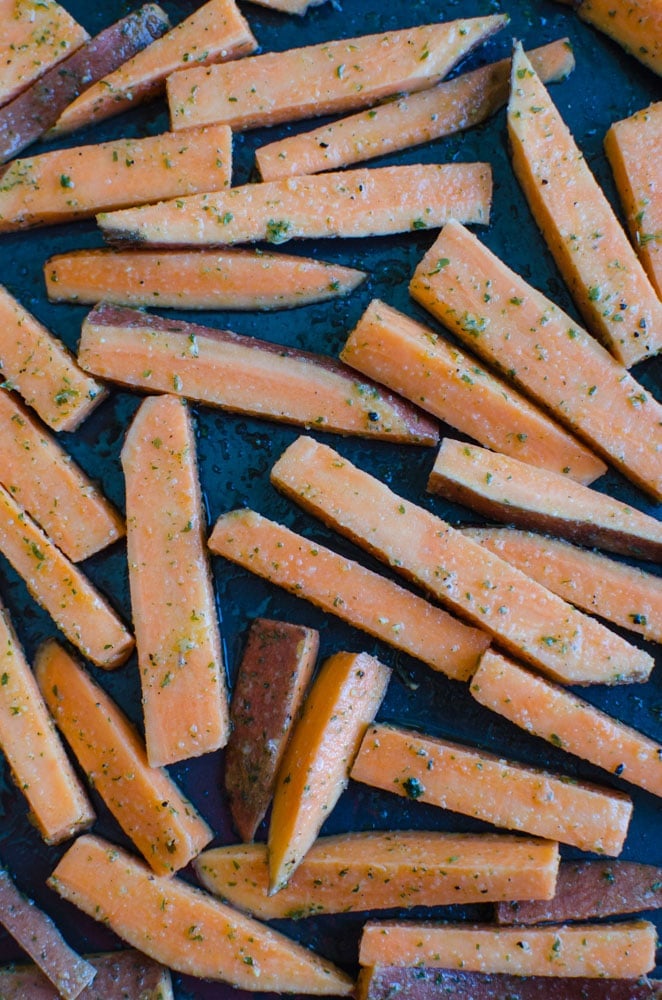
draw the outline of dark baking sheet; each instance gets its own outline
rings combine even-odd
[[[579,21],[568,7],[546,0],[451,0],[437,4],[419,0],[347,0],[314,8],[303,18],[292,18],[245,3],[243,9],[264,51],[442,19],[508,11],[511,25],[474,54],[464,67],[479,65],[507,54],[513,36],[532,46],[566,35],[572,39],[578,66],[568,81],[553,87],[553,97],[615,205],[614,189],[601,144],[609,124],[662,97],[662,82],[601,34]],[[214,565],[229,676],[235,673],[248,620],[260,614],[318,627],[322,657],[343,648],[373,652],[396,669],[379,718],[485,747],[512,758],[627,790],[636,803],[623,858],[662,864],[662,816],[659,799],[523,733],[475,703],[465,688],[218,558]],[[407,294],[409,276],[436,234],[416,232],[386,239],[290,244],[286,249],[366,269],[371,278],[347,300],[272,314],[202,314],[199,321],[334,355],[373,295],[430,323]],[[200,472],[211,525],[221,512],[245,504],[341,551],[357,556],[351,544],[333,535],[280,496],[268,485],[269,468],[299,430],[196,407]],[[479,230],[480,237],[512,266],[572,314],[572,304],[513,177],[507,154],[504,112],[477,129],[375,162],[435,162],[489,159],[496,182],[491,226]],[[24,800],[13,785],[5,762],[0,760],[0,854],[21,887],[55,919],[72,945],[83,952],[121,946],[110,932],[62,901],[43,884],[66,846],[48,849],[28,822]],[[46,302],[41,267],[51,253],[102,244],[92,221],[0,238],[1,279],[13,293],[74,349],[85,308]],[[486,828],[480,822],[352,784],[325,825],[324,834],[361,829],[424,828],[470,831]],[[75,434],[62,434],[63,443],[120,507],[124,504],[119,454],[125,429],[141,398],[136,394],[115,391]],[[402,493],[455,522],[472,520],[470,512],[424,494],[425,483],[434,458],[432,450],[319,436]],[[222,793],[223,757],[220,753],[172,767],[171,772],[214,828],[218,845],[235,840]],[[619,718],[662,740],[662,690],[659,667],[647,685],[583,691],[585,696]],[[353,972],[362,915],[277,922],[281,928]],[[32,603],[22,582],[0,556],[0,596],[10,610],[29,657],[54,628],[48,616]],[[73,136],[61,145],[95,142],[114,137],[155,134],[168,128],[164,101],[160,101]],[[84,564],[91,577],[130,621],[125,550],[119,544]],[[135,721],[140,722],[139,686],[135,658],[114,674],[92,671]],[[255,145],[308,126],[304,123],[236,136],[234,184],[250,179]],[[65,5],[93,33],[127,13],[132,5],[122,0],[105,0],[94,7],[80,0],[65,0]],[[178,1000],[212,1000],[238,995],[228,987],[175,976]],[[596,486],[659,517],[662,511],[615,473],[610,473]],[[634,374],[659,397],[662,385],[662,357],[639,367]],[[117,842],[130,846],[97,798],[99,818],[94,831]],[[487,907],[425,911],[426,916],[488,918]],[[15,943],[0,929],[0,962],[21,958]],[[189,14],[196,4],[164,3],[176,21]],[[659,658],[659,647],[647,646]]]

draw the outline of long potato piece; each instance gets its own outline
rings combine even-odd
[[[647,678],[653,659],[588,617],[578,612],[550,592],[464,536],[441,519],[392,492],[386,485],[351,464],[333,449],[302,436],[282,454],[271,472],[272,482],[290,498],[397,569],[496,638],[506,648],[561,683],[620,683]]]
[[[171,975],[169,970],[131,948],[117,951],[93,954],[86,960],[97,971],[92,985],[78,995],[81,1000],[174,1000]],[[0,996],[7,1000],[58,1000],[61,996],[35,966],[13,963],[0,969]]]
[[[662,644],[662,578],[589,550],[583,549],[561,540],[525,531],[505,528],[463,528],[463,533],[507,561],[565,600],[582,609]]]
[[[473,127],[488,118],[508,101],[510,59],[505,59],[428,88],[383,104],[308,132],[303,132],[260,147],[256,151],[254,158],[263,181],[335,169],[414,146]],[[565,78],[574,69],[574,59],[568,39],[552,42],[529,53],[532,63],[545,81],[551,82]]]
[[[165,395],[144,400],[130,427],[120,456],[126,484],[127,544],[131,598],[142,690],[147,758],[153,768],[209,752],[225,745],[229,735],[229,713],[220,633],[209,565],[203,539],[205,525],[197,466],[193,427],[184,401]]]
[[[100,212],[228,187],[231,179],[232,139],[229,129],[219,126],[195,130],[183,140],[182,136],[171,133],[137,139],[119,139],[98,144],[56,150],[27,159],[12,161],[0,177],[0,233],[77,219],[88,218]]]
[[[95,919],[102,921],[132,946],[172,969],[202,978],[226,982],[249,991],[286,992],[341,996],[351,993],[353,983],[343,972],[311,951],[218,901],[179,879],[155,875],[148,866],[106,841],[86,835],[77,839],[60,861],[49,880],[49,886]]]
[[[662,10],[656,0],[562,0],[562,2],[571,2],[581,18],[605,33],[641,62],[659,75],[662,75]]]
[[[4,487],[0,485],[0,550],[23,579],[31,595],[51,616],[55,623],[69,640],[87,658],[100,667],[111,669],[120,665],[128,658],[134,645],[133,638],[110,606],[75,565],[59,550],[42,530],[18,504]]]
[[[568,780],[565,776],[527,767],[475,748],[386,725],[374,725],[367,732],[351,771],[353,779],[400,796],[480,819],[498,826],[554,840],[596,853],[617,856],[622,850],[632,812],[632,802],[627,795],[597,785]]]
[[[439,450],[429,480],[428,489],[465,505],[491,519],[548,532],[581,543],[634,557],[656,561],[662,560],[662,522],[621,501],[575,482],[560,474],[537,468],[513,458],[446,437]]]
[[[13,628],[7,611],[0,605],[0,747],[6,758],[17,786],[26,798],[34,822],[46,843],[59,843],[91,825],[95,818],[94,811],[58,737],[39,689]]]
[[[42,0],[37,4],[17,4],[15,0],[0,0],[0,20],[3,26],[2,39],[0,43],[0,105],[7,103],[53,66],[67,57],[88,39],[88,33],[62,6],[53,0]]]
[[[242,844],[206,850],[197,859],[194,867],[205,888],[245,911],[264,919],[297,919],[324,913],[358,912],[366,910],[488,902],[493,899],[547,899],[553,894],[558,866],[558,845],[552,842],[502,834],[458,834],[418,831],[353,833],[317,839],[286,887],[268,896],[268,862],[265,844]]]
[[[559,308],[510,269],[459,223],[449,222],[417,268],[410,286],[411,295],[485,360],[492,363],[573,432],[596,449],[598,453],[656,499],[662,500],[662,449],[660,445],[662,406],[592,337]]]
[[[177,130],[212,122],[229,124],[235,131],[325,114],[340,113],[353,108],[364,107],[394,93],[424,89],[444,77],[460,59],[507,23],[506,15],[498,15],[423,25],[412,28],[341,40],[335,40],[301,48],[252,56],[231,68],[220,66],[187,69],[168,78],[167,87],[172,129]]]
[[[165,770],[149,767],[143,742],[135,728],[107,694],[72,658],[58,643],[51,641],[41,647],[35,660],[35,676],[44,698],[59,728],[89,780],[119,824],[157,874],[171,874],[189,863],[212,840],[212,831],[181,792]]]
[[[508,107],[508,125],[513,167],[538,225],[588,327],[621,363],[628,367],[662,350],[662,306],[617,218],[544,86],[518,43],[513,56],[511,95]]]
[[[269,892],[276,892],[285,886],[300,864],[349,782],[350,769],[367,728],[372,721],[384,697],[391,675],[391,670],[375,658],[365,653],[357,654],[342,652],[332,656],[324,662],[304,703],[301,715],[294,727],[280,766],[274,791],[268,839]]]
[[[635,247],[644,268],[659,297],[662,298],[662,176],[658,152],[662,144],[662,100],[622,120],[612,124],[605,136],[604,148],[612,169],[617,189]]]
[[[605,464],[537,407],[501,379],[483,368],[471,357],[431,330],[375,298],[370,304],[347,340],[339,356],[344,362],[409,399],[429,413],[477,440],[483,445],[536,466],[564,474],[583,483],[590,483],[606,471]]]
[[[64,134],[115,115],[156,96],[164,89],[167,76],[175,71],[191,64],[204,64],[236,59],[253,51],[257,44],[246,21],[233,0],[209,0],[163,36],[90,87],[62,111],[48,136]]]
[[[409,444],[437,444],[438,430],[433,420],[406,401],[373,382],[357,378],[353,371],[331,358],[232,333],[103,304],[85,318],[79,346],[79,363],[86,369],[114,381],[151,392],[175,394],[229,410],[344,434],[351,434]]]
[[[74,431],[106,395],[101,385],[82,371],[62,343],[56,338],[12,296],[6,288],[0,285],[0,374],[7,387],[16,389],[28,405],[32,406],[47,425],[57,431]]]
[[[44,265],[44,276],[50,301],[71,301],[93,304],[103,301],[126,306],[154,306],[160,308],[243,310],[265,310],[291,308],[346,295],[366,278],[364,272],[336,264],[290,255],[241,250],[211,251],[118,251],[105,249],[75,251],[54,256]]]
[[[524,730],[591,762],[658,796],[662,796],[662,748],[659,743],[615,719],[544,678],[537,676],[505,657],[490,650],[483,657],[470,685],[471,694],[481,704],[496,712]]]
[[[80,561],[111,544],[125,534],[123,520],[97,487],[72,460],[55,438],[46,431],[17,400],[13,393],[0,388],[0,450],[2,454],[0,481],[18,504],[24,507],[55,543],[73,562]]]
[[[558,925],[542,928],[498,928],[488,925],[425,924],[388,922],[371,922],[365,925],[360,947],[360,963],[366,967],[387,963],[396,965],[459,968],[467,971],[527,975],[603,978],[637,978],[652,970],[655,964],[656,931],[652,922],[632,921],[618,924],[598,924]]]
[[[158,246],[228,245],[264,240],[273,244],[280,244],[294,238],[355,237],[390,234],[442,226],[450,217],[469,223],[489,222],[492,186],[490,165],[482,163],[454,163],[450,164],[414,164],[299,177],[259,184],[247,184],[222,192],[190,196],[153,205],[98,214],[97,221],[106,239],[114,243],[151,244]]]

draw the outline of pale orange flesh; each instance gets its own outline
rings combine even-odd
[[[300,437],[284,452],[271,471],[272,482],[290,498],[417,583],[460,614],[492,635],[503,647],[561,683],[616,683],[645,680],[652,669],[652,658],[569,605],[426,510],[392,492],[385,484],[354,466],[334,450],[307,437]]]
[[[465,19],[340,40],[251,57],[232,67],[217,66],[184,70],[168,78],[167,89],[172,129],[177,130],[220,121],[239,130],[364,107],[394,93],[425,89],[445,76],[456,63],[482,41],[503,27],[507,20],[502,14],[481,18]]]
[[[26,798],[33,819],[43,839],[50,844],[59,843],[91,825],[95,818],[95,813],[57,735],[45,703],[16,636],[7,611],[0,605],[0,748],[5,756],[17,786]]]
[[[60,861],[49,880],[50,887],[85,912],[108,926],[129,944],[172,969],[201,978],[225,982],[244,990],[341,996],[351,993],[353,983],[343,972],[308,949],[246,916],[177,878],[156,876],[147,865],[106,841],[90,836],[79,837]]]
[[[429,88],[385,103],[308,132],[303,132],[257,148],[254,158],[263,181],[335,169],[414,146],[473,127],[488,118],[507,102],[510,60],[506,59],[480,68]],[[574,59],[568,39],[555,41],[528,54],[543,80],[551,81],[565,78],[574,69]]]
[[[0,176],[0,233],[89,217],[99,212],[221,189],[230,186],[232,159],[232,137],[229,129],[223,126],[192,130],[187,138],[171,133],[137,139],[122,139],[96,144],[58,150],[11,162]]]
[[[662,757],[660,744],[609,716],[584,701],[493,651],[488,651],[483,657],[470,686],[471,693],[478,702],[503,716],[524,730],[591,762],[635,785],[642,787],[656,795],[662,795]]]
[[[269,892],[276,892],[286,884],[314,842],[323,823],[327,819],[348,783],[350,770],[366,729],[373,719],[385,694],[391,671],[379,661],[365,653],[343,653],[336,654],[325,661],[305,701],[301,715],[293,730],[278,773],[273,799],[268,841]]]
[[[374,725],[367,732],[351,771],[353,779],[394,794],[482,820],[507,829],[528,833],[597,853],[616,857],[622,851],[632,813],[632,802],[628,796],[598,785],[581,782],[503,759],[476,748],[385,725]]]
[[[164,769],[151,768],[147,761],[144,744],[137,731],[111,699],[72,658],[65,650],[54,641],[50,641],[39,650],[35,664],[35,675],[44,698],[59,728],[89,780],[119,824],[157,874],[170,874],[188,864],[212,839],[212,832]]]
[[[654,925],[643,920],[616,924],[555,925],[537,928],[497,928],[487,925],[431,925],[371,922],[365,926],[360,948],[360,963],[365,966],[384,964],[458,968],[468,971],[556,977],[582,977],[600,979],[636,978],[649,972],[655,965],[656,934]],[[550,996],[554,995],[554,985],[550,983]]]
[[[535,218],[589,330],[627,367],[662,350],[662,306],[606,197],[596,181],[570,132],[528,59],[518,43],[513,56],[511,95],[508,107],[508,126],[513,166]]]
[[[175,71],[191,64],[205,64],[236,59],[255,50],[257,43],[234,0],[209,0],[187,18],[110,74],[90,87],[67,107],[48,136],[63,134],[115,115],[143,101],[151,99],[164,90],[167,76]]]
[[[126,486],[127,548],[132,609],[141,682],[148,762],[155,767],[209,752],[225,745],[230,732],[225,675],[215,600],[203,535],[205,527],[191,418],[184,402],[173,396],[160,396],[144,400],[129,429],[121,454]]]
[[[563,424],[655,499],[662,500],[662,449],[660,445],[662,406],[592,337],[552,302],[510,269],[459,223],[449,222],[417,268],[409,288],[413,297],[487,362],[492,364]]]
[[[581,18],[594,26],[612,38],[628,52],[657,74],[662,76],[662,9],[656,0],[577,0],[574,4]]]
[[[378,300],[373,300],[350,335],[339,356],[344,362],[409,399],[424,410],[475,439],[485,446],[536,466],[564,474],[583,483],[590,483],[606,471],[605,464],[525,397],[435,332]]]
[[[233,561],[358,628],[405,652],[454,679],[466,680],[473,674],[481,654],[490,645],[487,633],[465,624],[441,609],[392,581],[333,551],[251,511],[242,509],[219,516],[209,541],[210,548],[215,553]]]

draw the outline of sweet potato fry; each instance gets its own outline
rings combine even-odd
[[[170,874],[188,864],[211,840],[212,832],[164,769],[151,768],[148,764],[144,745],[135,728],[107,694],[56,642],[50,641],[41,647],[35,660],[35,675],[43,696],[59,728],[89,780],[119,824],[157,874]]]
[[[487,119],[508,101],[510,60],[506,59],[480,68],[430,88],[396,99],[314,130],[297,134],[257,148],[255,157],[260,176],[265,181],[335,169],[407,148],[472,127]],[[553,42],[528,53],[543,81],[551,82],[565,78],[574,69],[574,59],[568,39]]]
[[[86,657],[101,668],[112,669],[122,664],[129,656],[134,644],[133,639],[114,611],[78,568],[60,551],[4,487],[0,485],[0,550],[23,579],[31,595],[51,616],[56,624],[73,645]]]
[[[477,545],[430,512],[396,495],[383,483],[352,465],[335,451],[306,437],[301,437],[286,449],[271,471],[272,482],[290,498],[416,582],[454,610],[495,637],[502,646],[561,683],[620,683],[647,678],[653,659],[589,617],[579,613],[520,572]]]
[[[479,702],[526,731],[591,762],[656,795],[662,795],[662,748],[658,742],[622,723],[546,679],[534,674],[498,653],[491,651],[485,653],[470,685],[471,694]]]
[[[460,224],[450,221],[417,268],[410,286],[411,295],[483,358],[496,367],[629,478],[657,499],[662,501],[662,451],[659,447],[662,407],[608,352],[560,309],[511,270]]]
[[[662,11],[656,0],[570,0],[581,18],[605,33],[641,62],[659,75],[662,75]]]
[[[567,601],[582,609],[662,644],[662,578],[561,540],[515,529],[503,528],[463,528],[463,533],[512,564]]]
[[[96,972],[94,981],[79,994],[78,1000],[152,1000],[174,1000],[171,976],[169,970],[136,951],[129,949],[91,955],[86,959]],[[36,966],[11,965],[0,969],[0,995],[6,1000],[59,1000],[60,995]]]
[[[577,483],[558,473],[536,468],[516,459],[446,437],[439,450],[429,480],[428,489],[467,506],[492,519],[561,536],[576,542],[643,559],[662,560],[662,523],[621,501]]]
[[[50,69],[27,89],[0,110],[0,163],[4,163],[19,153],[48,130],[56,121],[61,111],[96,80],[113,70],[134,54],[144,48],[165,31],[168,25],[167,15],[155,4],[148,4],[112,25],[93,38],[85,42],[63,61]]]
[[[378,965],[388,961],[392,964],[457,969],[490,973],[597,978],[637,978],[652,970],[655,964],[655,926],[645,920],[616,924],[557,925],[541,928],[498,928],[488,925],[445,925],[387,922],[370,922],[365,925],[360,947],[360,963],[365,966]]]
[[[662,298],[662,181],[658,152],[662,144],[662,102],[658,102],[621,121],[613,123],[605,136],[604,147],[612,169],[616,185],[635,247],[644,268],[659,297]]]
[[[335,40],[301,48],[252,56],[231,68],[220,66],[187,69],[168,77],[167,89],[172,129],[177,130],[214,122],[228,123],[235,131],[320,115],[338,113],[371,104],[392,94],[425,89],[445,76],[460,59],[506,24],[507,16],[499,15],[423,25],[412,28],[349,39]]]
[[[594,784],[584,783],[512,762],[475,748],[386,725],[374,725],[368,729],[351,771],[353,779],[400,796],[431,804],[503,827],[558,841],[595,853],[617,856],[623,847],[632,811],[632,802],[627,795]]]
[[[483,902],[511,895],[515,885],[525,883],[536,897],[549,898],[554,891],[558,861],[558,845],[552,842],[502,834],[457,834],[415,831],[353,833],[317,839],[287,885],[274,895],[268,895],[268,865],[266,847],[260,844],[226,846],[205,851],[195,861],[195,869],[204,886],[242,910],[267,920],[282,918],[297,919],[324,913],[357,912],[367,910]]]
[[[662,350],[662,306],[619,222],[553,102],[518,42],[513,57],[511,94],[508,109],[508,125],[513,167],[535,218],[589,330],[597,336],[617,359],[628,367]]]
[[[324,2],[324,0],[253,0],[260,6],[288,13],[302,15],[312,6],[316,6]]]
[[[357,378],[355,372],[331,358],[224,331],[150,315],[143,312],[102,304],[84,320],[79,349],[79,362],[84,368],[110,380],[149,391],[175,394],[229,410],[330,431],[411,444],[436,444],[439,438],[435,422],[406,401],[373,382]]]
[[[91,825],[95,818],[94,811],[58,737],[39,689],[14,631],[7,611],[0,605],[0,747],[6,758],[16,784],[26,798],[35,825],[46,843],[59,843]]]
[[[190,196],[154,205],[98,214],[97,221],[106,239],[112,243],[161,246],[226,245],[258,241],[280,244],[295,238],[356,237],[388,234],[439,227],[452,217],[468,223],[487,223],[489,219],[492,183],[490,165],[482,163],[453,163],[449,164],[413,164],[291,178],[285,180],[239,186],[224,192]]]
[[[584,483],[590,483],[606,471],[605,464],[527,399],[435,332],[378,300],[373,300],[350,335],[340,355],[341,360],[402,395],[429,413],[477,440],[483,445],[531,464],[563,474]]]
[[[600,861],[584,859],[580,861],[562,861],[559,867],[555,895],[549,900],[517,900],[498,903],[495,909],[497,922],[503,925],[599,919],[607,916],[629,914],[662,907],[662,867],[626,861]]]
[[[105,394],[102,386],[83,372],[63,345],[4,288],[0,285],[0,374],[4,381],[4,388],[14,388],[50,428],[57,431],[74,431],[103,398]]]
[[[231,132],[222,126],[193,131],[186,138],[170,133],[138,139],[120,139],[99,144],[57,150],[8,164],[0,178],[0,233],[89,217],[98,212],[206,191],[218,190],[229,186],[231,174]]]
[[[155,876],[149,867],[113,845],[97,837],[85,836],[77,839],[60,861],[49,880],[51,888],[94,918],[103,922],[134,947],[175,970],[202,978],[225,982],[250,991],[285,992],[340,996],[350,994],[353,984],[347,975],[316,954],[177,878]]]
[[[251,841],[270,804],[280,763],[283,757],[292,726],[298,715],[315,668],[319,644],[319,634],[316,630],[285,622],[255,619],[251,625],[235,683],[230,710],[231,732],[225,754],[225,784],[234,824],[243,841]]]
[[[367,277],[362,271],[309,258],[257,251],[227,250],[219,253],[202,250],[184,251],[117,251],[105,249],[75,251],[50,258],[44,268],[47,292],[51,301],[72,301],[93,304],[103,301],[126,306],[154,306],[160,308],[241,310],[265,310],[291,308],[348,294]]]
[[[358,628],[457,680],[466,680],[473,674],[481,654],[489,645],[489,636],[481,630],[466,625],[448,613],[385,577],[250,510],[240,509],[220,516],[208,541],[212,551],[233,561]]]
[[[50,918],[19,892],[6,871],[0,867],[0,922],[35,962],[57,989],[58,995],[68,1000],[75,1000],[93,980],[96,974],[95,968],[74,952],[64,940]]]
[[[21,406],[13,393],[0,388],[0,450],[2,454],[0,481],[19,505],[23,506],[62,551],[74,562],[80,561],[111,544],[124,534],[124,523],[118,513],[54,438]]]
[[[201,65],[235,59],[254,51],[257,43],[234,0],[208,0],[188,17],[146,48],[106,74],[62,110],[49,135],[60,135],[118,114],[137,104],[156,97],[164,89],[166,76],[192,63]]]

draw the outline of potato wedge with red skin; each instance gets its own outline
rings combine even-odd
[[[171,976],[169,970],[136,951],[128,948],[119,951],[89,955],[85,958],[96,971],[95,980],[79,994],[78,1000],[174,1000]],[[59,1000],[60,995],[36,966],[14,964],[0,969],[0,995],[6,1000]]]
[[[331,358],[226,331],[163,318],[103,303],[89,314],[83,323],[78,360],[84,369],[121,384],[151,392],[172,393],[224,409],[343,434],[353,434],[401,443],[432,444],[439,440],[435,422],[406,401],[373,382],[357,378],[355,372]]]
[[[319,645],[319,634],[316,630],[289,623],[259,618],[252,622],[234,686],[230,708],[231,732],[225,752],[225,784],[234,824],[243,841],[251,841],[270,804],[278,769],[294,722],[297,717],[314,671]]]
[[[562,861],[559,867],[555,895],[551,900],[523,900],[498,903],[495,909],[497,923],[502,925],[517,924],[537,924],[545,922],[562,922],[574,920],[591,920],[614,915],[629,914],[662,907],[662,867],[629,861],[603,861],[583,859],[579,861]]]

